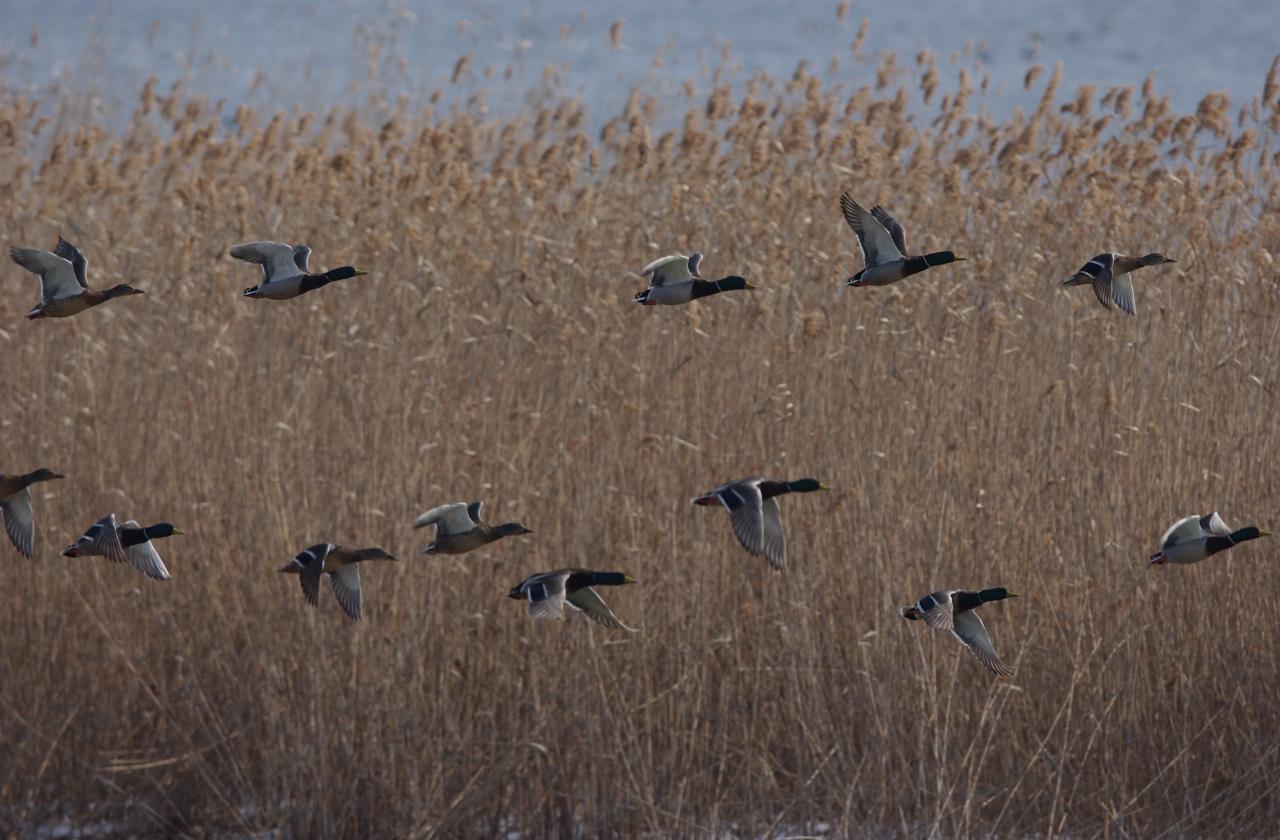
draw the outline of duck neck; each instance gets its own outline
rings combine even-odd
[[[1206,555],[1212,555],[1226,550],[1241,542],[1257,539],[1261,536],[1259,528],[1252,526],[1239,529],[1229,535],[1219,536],[1211,536],[1206,539]]]
[[[714,281],[696,279],[692,281],[691,299],[695,299],[729,291],[743,290],[747,288],[747,284],[744,278],[734,276],[730,276]]]
[[[903,270],[903,276],[909,276],[924,271],[929,268],[947,264],[957,261],[954,253],[950,251],[943,251],[909,257],[905,259]]]

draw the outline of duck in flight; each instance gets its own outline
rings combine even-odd
[[[89,527],[76,542],[61,551],[63,557],[102,556],[115,562],[128,564],[149,577],[160,580],[168,580],[171,576],[151,541],[185,533],[169,523],[161,523],[144,528],[133,520],[126,521],[123,526],[118,525],[114,514],[109,514]]]
[[[923,620],[934,629],[952,633],[991,673],[1007,677],[1012,676],[1014,672],[997,656],[985,626],[975,610],[982,604],[1018,596],[1002,587],[975,592],[956,590],[937,592],[924,596],[917,603],[900,608],[900,615],[909,620]]]
[[[851,198],[847,192],[840,196],[841,209],[845,219],[857,236],[864,258],[864,267],[847,280],[847,285],[856,287],[889,285],[930,268],[964,260],[949,250],[914,256],[906,256],[905,229],[879,205],[868,211]]]
[[[594,586],[619,586],[638,582],[629,576],[619,572],[600,572],[577,568],[568,568],[531,575],[508,592],[508,598],[528,601],[531,618],[561,618],[565,604],[584,613],[593,620],[607,627],[637,632],[619,620],[596,590]]]
[[[729,482],[694,499],[692,504],[706,506],[721,504],[729,511],[733,530],[742,546],[752,555],[765,557],[774,569],[782,571],[786,564],[786,543],[776,497],[790,493],[801,493],[830,490],[827,486],[811,477],[794,481],[778,481],[754,477]]]
[[[66,478],[46,468],[41,468],[29,473],[18,475],[6,475],[0,472],[0,515],[3,519],[5,530],[10,540],[20,553],[28,559],[32,558],[34,535],[34,518],[31,501],[30,486],[36,483]]]
[[[462,554],[509,536],[528,534],[533,532],[519,523],[507,523],[494,526],[484,523],[481,518],[482,502],[476,501],[469,504],[458,502],[438,506],[420,515],[412,524],[415,529],[431,525],[435,525],[435,539],[420,551],[424,554]]]
[[[263,241],[235,245],[229,252],[233,258],[260,265],[263,271],[263,280],[260,284],[244,289],[242,297],[281,300],[291,299],[334,282],[368,274],[351,266],[342,266],[320,274],[309,273],[308,263],[311,250],[306,244],[293,247],[283,243]]]
[[[281,569],[281,573],[298,575],[304,596],[311,606],[317,607],[321,577],[328,575],[335,595],[341,607],[348,617],[358,621],[362,615],[362,594],[358,563],[366,561],[384,560],[393,561],[398,559],[380,548],[354,549],[329,543],[322,543],[306,548]]]
[[[1216,512],[1200,516],[1190,516],[1180,519],[1167,529],[1161,539],[1160,548],[1150,559],[1152,566],[1166,563],[1187,564],[1199,562],[1213,555],[1232,548],[1240,543],[1271,535],[1270,531],[1253,526],[1249,526],[1233,531]]]
[[[144,291],[123,283],[104,290],[93,290],[87,284],[87,259],[71,244],[60,237],[54,252],[28,248],[11,247],[9,252],[12,260],[25,269],[39,276],[41,281],[41,301],[26,315],[28,319],[72,316],[117,297],[145,294]]]
[[[650,287],[634,296],[634,302],[644,305],[676,305],[687,304],[693,300],[728,291],[751,290],[757,288],[740,276],[733,275],[714,281],[705,280],[698,270],[704,254],[696,252],[689,257],[679,254],[669,255],[653,261],[641,270],[641,276],[650,277]]]
[[[1132,316],[1136,314],[1136,299],[1130,273],[1140,268],[1177,262],[1160,253],[1151,253],[1141,257],[1134,257],[1116,253],[1104,253],[1093,257],[1077,272],[1062,282],[1062,286],[1091,285],[1097,298],[1104,308],[1110,309],[1112,301],[1121,310]]]

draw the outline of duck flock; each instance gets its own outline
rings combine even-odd
[[[725,507],[735,536],[748,553],[764,558],[778,572],[786,569],[786,543],[778,497],[830,489],[815,478],[787,480],[751,477],[727,482],[693,499],[695,505]],[[844,218],[858,237],[865,265],[845,282],[851,287],[891,285],[929,269],[964,260],[949,250],[909,256],[904,227],[882,207],[865,208],[846,193],[838,201]],[[11,247],[11,260],[41,278],[41,301],[26,315],[30,319],[74,316],[114,298],[145,293],[127,284],[96,290],[87,285],[87,259],[61,236],[53,251]],[[526,602],[531,618],[560,618],[566,604],[606,627],[631,632],[606,603],[596,588],[637,583],[624,572],[566,568],[533,574],[512,587],[507,597]],[[1000,585],[978,590],[952,589],[930,593],[899,611],[906,620],[921,620],[934,629],[951,633],[993,674],[1009,678],[1015,672],[999,658],[976,608],[1018,596]],[[243,298],[290,300],[329,284],[367,274],[349,265],[314,274],[308,267],[311,248],[261,240],[231,247],[231,257],[261,266],[261,282],[242,291]],[[352,620],[362,618],[361,562],[397,559],[379,547],[355,548],[325,542],[305,548],[278,571],[298,575],[305,599],[318,607],[321,578],[327,575],[339,605]],[[113,512],[95,521],[76,542],[61,551],[64,557],[98,556],[129,565],[157,581],[171,577],[153,542],[184,533],[169,522],[144,527],[132,518],[121,523]],[[651,285],[633,298],[641,305],[678,305],[725,292],[756,288],[736,274],[709,281],[700,272],[703,254],[662,256],[640,270]],[[492,525],[481,519],[482,502],[442,504],[418,516],[412,527],[434,526],[434,540],[421,549],[424,554],[463,554],[505,538],[533,533],[520,522]],[[1254,526],[1232,530],[1217,512],[1184,517],[1165,530],[1151,564],[1193,564],[1269,532]],[[1136,301],[1131,275],[1136,269],[1175,262],[1159,252],[1137,257],[1105,252],[1092,258],[1061,285],[1090,285],[1102,306],[1136,315]],[[31,486],[66,477],[42,467],[26,474],[0,474],[0,507],[7,536],[20,554],[31,559],[35,548]]]

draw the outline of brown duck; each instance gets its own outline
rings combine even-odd
[[[412,524],[415,529],[434,524],[436,531],[435,539],[420,551],[424,554],[462,554],[509,536],[533,533],[520,523],[509,523],[493,526],[483,523],[480,515],[482,502],[476,501],[468,505],[460,502],[451,503],[434,508],[420,515]]]
[[[0,512],[3,516],[5,530],[13,544],[24,557],[31,558],[33,550],[34,520],[29,487],[35,483],[60,479],[65,477],[46,468],[41,468],[27,474],[10,476],[0,473]]]
[[[144,291],[123,283],[104,290],[92,290],[86,282],[87,260],[75,247],[60,237],[54,252],[35,249],[11,247],[9,252],[12,260],[25,269],[41,277],[41,302],[26,315],[28,319],[72,316],[117,297],[144,294]]]

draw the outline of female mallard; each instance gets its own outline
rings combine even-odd
[[[847,285],[856,287],[889,285],[930,268],[965,260],[949,250],[914,256],[906,256],[905,229],[881,207],[876,206],[869,212],[845,193],[840,196],[841,209],[846,221],[856,234],[864,257],[864,267],[847,280]]]
[[[739,276],[731,275],[716,281],[709,281],[700,276],[699,269],[703,256],[700,252],[695,252],[690,258],[679,254],[666,256],[652,262],[641,271],[641,276],[651,276],[650,287],[634,296],[634,301],[643,305],[674,305],[687,304],[693,300],[727,291],[756,289],[754,285]]]
[[[462,554],[506,537],[532,533],[532,531],[519,523],[509,523],[493,526],[483,523],[480,514],[482,502],[477,501],[469,504],[458,502],[438,506],[420,515],[412,524],[415,529],[430,525],[435,525],[435,540],[420,550],[424,554]]]
[[[0,472],[0,510],[9,539],[21,554],[28,559],[32,558],[34,531],[34,518],[29,487],[35,483],[66,478],[46,468],[41,468],[27,474],[8,476]]]
[[[534,574],[512,588],[508,594],[509,598],[529,601],[529,616],[536,618],[561,618],[566,603],[607,627],[635,632],[620,621],[593,587],[598,586],[617,586],[636,583],[634,579],[620,572],[600,572],[575,568],[568,568],[554,571]]]
[[[314,607],[318,607],[318,596],[321,577],[328,574],[335,595],[345,613],[353,620],[361,620],[362,598],[360,576],[356,564],[363,561],[380,560],[396,561],[395,557],[380,548],[354,549],[328,543],[322,543],[305,548],[278,572],[299,575],[302,590],[307,601]]]
[[[261,241],[236,245],[230,249],[230,257],[261,265],[264,273],[263,282],[242,292],[242,297],[278,300],[291,299],[336,281],[362,276],[368,273],[347,265],[319,274],[310,273],[307,267],[311,249],[303,244],[294,247],[278,242]]]
[[[171,577],[155,548],[150,540],[184,534],[181,530],[168,523],[161,523],[144,528],[132,519],[118,527],[114,514],[109,514],[92,525],[76,542],[61,551],[63,557],[101,556],[120,563],[127,563],[148,576],[160,580],[167,580]]]
[[[727,483],[694,499],[693,504],[706,506],[719,503],[729,510],[733,529],[742,546],[751,554],[765,557],[776,570],[785,569],[785,538],[776,497],[789,493],[800,493],[829,490],[827,486],[812,478],[790,481],[777,481],[754,477]]]
[[[1136,315],[1136,301],[1130,273],[1139,268],[1177,262],[1159,253],[1151,253],[1141,257],[1132,257],[1117,253],[1104,253],[1094,257],[1077,272],[1062,282],[1063,286],[1091,285],[1099,302],[1108,310],[1112,301],[1123,311],[1130,315]]]
[[[87,260],[76,248],[60,237],[54,252],[28,248],[10,247],[11,260],[41,278],[41,302],[26,315],[28,319],[72,316],[117,297],[145,294],[144,291],[123,283],[104,290],[90,290],[86,280]]]
[[[982,620],[975,612],[976,608],[986,603],[1018,596],[1002,587],[973,592],[960,590],[937,592],[924,596],[915,604],[900,608],[900,614],[908,620],[923,620],[932,628],[943,631],[949,631],[964,644],[988,670],[998,675],[1009,677],[1014,673],[997,655]]]
[[[1159,550],[1149,558],[1151,564],[1173,563],[1178,564],[1189,564],[1199,562],[1210,556],[1234,547],[1238,543],[1272,535],[1270,531],[1251,526],[1232,531],[1217,512],[1201,516],[1189,516],[1175,522],[1162,536]]]

